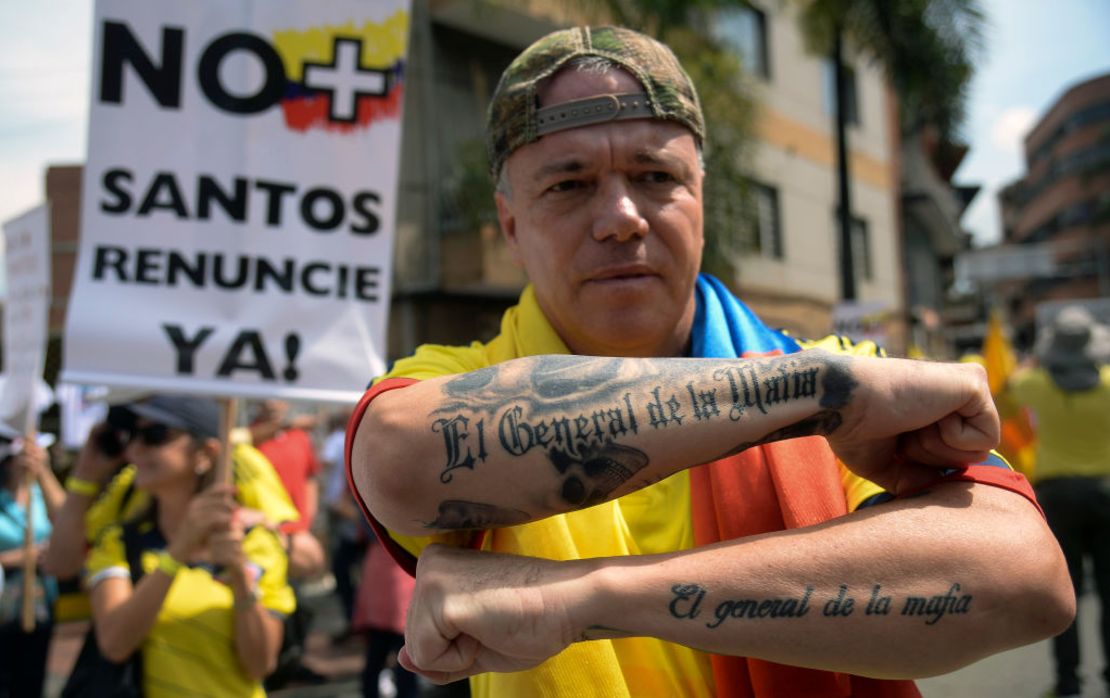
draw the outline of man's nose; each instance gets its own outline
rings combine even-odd
[[[648,232],[649,224],[643,216],[632,192],[625,181],[615,178],[604,183],[600,188],[595,203],[595,214],[593,226],[593,235],[596,240],[601,241],[611,238],[621,242],[629,240],[634,236],[644,236]]]

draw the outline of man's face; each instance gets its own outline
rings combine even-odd
[[[702,173],[693,134],[677,123],[640,119],[594,125],[552,133],[516,150],[506,161],[509,192],[496,195],[499,219],[511,251],[533,283],[541,308],[570,349],[578,354],[629,356],[676,356],[684,352],[694,314],[694,286],[703,248]],[[540,92],[541,107],[600,94],[642,91],[640,83],[620,69],[600,75],[572,69],[561,71]]]

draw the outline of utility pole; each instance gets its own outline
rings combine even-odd
[[[843,59],[843,32],[839,24],[834,27],[833,48],[833,59],[835,76],[834,113],[837,147],[838,182],[839,204],[838,208],[840,277],[841,283],[841,301],[855,301],[857,296],[856,291],[852,242],[852,222],[849,159],[847,140],[847,117],[845,99],[847,85],[846,72]]]

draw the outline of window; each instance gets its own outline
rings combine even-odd
[[[869,231],[867,222],[863,219],[853,216],[851,222],[851,238],[853,269],[856,280],[869,280],[873,279],[872,270]]]
[[[857,84],[855,71],[851,66],[845,65],[845,83],[844,106],[846,123],[853,125],[860,125]],[[826,114],[832,116],[835,111],[835,68],[832,59],[825,59],[822,64],[823,86],[823,100]]]
[[[767,22],[765,13],[755,7],[745,6],[720,11],[712,30],[716,38],[739,56],[744,70],[769,81],[771,75],[767,36]]]
[[[853,215],[850,224],[850,240],[852,260],[853,275],[857,283],[863,280],[873,280],[873,274],[869,227],[867,220]],[[840,229],[839,206],[833,211],[833,233],[837,242],[837,268],[840,264],[840,258],[839,254],[841,235]]]
[[[772,259],[782,259],[784,255],[781,228],[778,190],[776,188],[757,182],[749,181],[752,209],[752,214],[740,247],[744,253],[755,254]]]

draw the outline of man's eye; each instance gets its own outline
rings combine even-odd
[[[664,171],[650,171],[645,173],[642,177],[644,181],[652,183],[669,183],[675,181],[675,177],[671,173]]]
[[[579,188],[584,185],[581,180],[564,180],[553,185],[547,190],[550,192],[557,193],[568,192]]]

